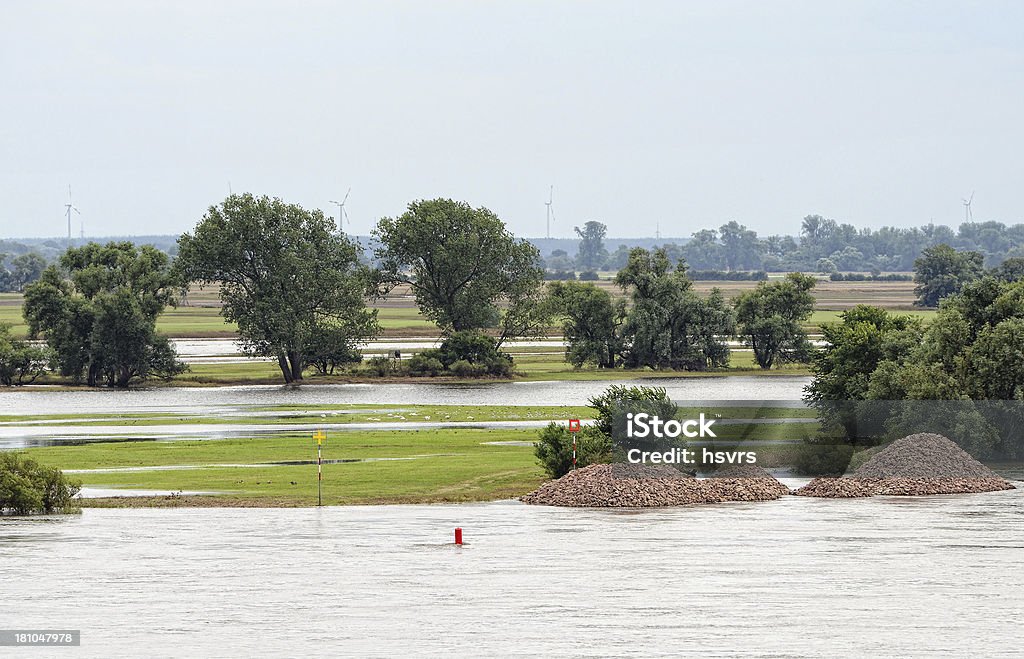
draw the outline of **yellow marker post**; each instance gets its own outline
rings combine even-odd
[[[326,438],[326,434],[320,429],[318,429],[314,432],[313,437],[317,443],[317,455],[318,477],[318,506],[322,506],[322,450],[322,443]]]

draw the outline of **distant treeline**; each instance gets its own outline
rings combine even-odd
[[[809,215],[803,219],[799,236],[781,235],[759,236],[756,232],[734,221],[724,224],[717,229],[705,229],[695,233],[686,242],[661,244],[673,262],[684,260],[693,271],[723,272],[727,271],[770,272],[815,271],[824,273],[843,272],[868,272],[878,275],[882,272],[910,271],[924,249],[940,244],[981,253],[988,268],[997,265],[1008,258],[1024,256],[1024,224],[1007,225],[996,221],[962,223],[956,231],[944,225],[929,225],[912,228],[884,227],[876,230],[856,227],[817,215]],[[627,265],[630,246],[620,243],[613,252],[606,248],[606,226],[598,222],[589,222],[576,230],[579,237],[577,253],[571,256],[566,249],[557,249],[545,255],[545,267],[552,272],[583,270],[618,271]]]

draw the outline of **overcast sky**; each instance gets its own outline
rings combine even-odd
[[[68,183],[88,235],[176,233],[189,229],[231,189],[275,196],[329,213],[350,186],[351,231],[365,235],[381,216],[398,215],[412,199],[443,196],[490,207],[520,236],[543,236],[548,185],[555,185],[553,236],[570,236],[574,225],[593,219],[607,223],[610,236],[654,235],[681,236],[734,219],[764,233],[795,233],[804,214],[817,213],[863,226],[961,222],[961,199],[975,190],[974,219],[1024,222],[1024,2],[599,2],[374,1],[370,2],[24,2],[0,3],[0,168],[0,237],[64,235]]]

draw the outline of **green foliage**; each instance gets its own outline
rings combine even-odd
[[[869,307],[859,307],[844,314],[842,323],[823,327],[827,347],[816,355],[814,380],[807,390],[807,399],[819,410],[825,427],[842,426],[844,438],[853,441],[877,435],[880,427],[889,438],[931,430],[948,436],[976,456],[1015,460],[1024,455],[1024,445],[1019,438],[1019,429],[1024,423],[1024,282],[1007,282],[987,277],[965,286],[962,292],[944,299],[933,322],[923,331],[918,323]]]
[[[373,234],[381,243],[375,254],[380,261],[379,285],[385,294],[399,284],[408,284],[415,294],[418,306],[424,316],[436,323],[446,333],[500,326],[499,345],[506,340],[539,332],[549,321],[542,294],[543,271],[539,266],[539,252],[532,244],[514,238],[499,218],[487,208],[472,209],[469,204],[446,199],[413,201],[399,218],[382,218]]]
[[[375,311],[366,309],[365,300],[373,282],[369,269],[359,262],[357,245],[338,232],[333,220],[318,210],[310,211],[278,199],[247,194],[228,196],[219,206],[211,206],[193,232],[182,235],[178,242],[179,255],[175,265],[183,281],[220,284],[225,319],[237,323],[244,350],[251,355],[276,358],[286,383],[302,380],[304,369],[311,363],[318,369],[329,369],[347,360],[356,344],[380,334]]]
[[[633,304],[622,329],[625,366],[697,370],[727,366],[729,352],[724,337],[733,335],[735,328],[735,316],[717,287],[704,299],[692,291],[692,283],[686,275],[685,263],[672,268],[665,250],[659,249],[651,252],[638,247],[630,252],[629,264],[617,273],[616,282],[625,290],[630,290]]]
[[[983,271],[983,254],[971,251],[959,252],[948,245],[940,244],[924,250],[919,258],[914,261],[916,306],[936,307],[940,300],[948,295],[958,292],[967,284],[979,278]]]
[[[564,318],[563,333],[567,342],[566,361],[577,367],[590,363],[605,368],[615,367],[622,350],[621,326],[625,316],[625,301],[615,304],[607,291],[590,284],[553,282],[547,289],[554,307]]]
[[[582,228],[574,227],[575,233],[579,236],[580,240],[576,262],[576,266],[581,270],[595,273],[604,266],[608,258],[608,253],[604,246],[604,239],[607,233],[607,226],[597,221],[587,221]]]
[[[454,374],[461,377],[487,375],[507,377],[512,374],[513,357],[499,350],[496,340],[477,331],[459,331],[449,336],[436,351],[425,351],[427,357],[436,357],[443,365]]]
[[[45,371],[48,360],[47,350],[16,339],[11,336],[9,324],[0,323],[0,384],[8,386],[29,384],[36,380]]]
[[[920,343],[922,332],[920,321],[909,316],[892,315],[881,308],[859,305],[841,314],[841,322],[826,324],[821,328],[826,346],[814,354],[812,364],[814,379],[806,389],[805,399],[817,409],[826,428],[841,426],[847,438],[854,441],[859,437],[856,410],[847,401],[865,400],[872,374],[882,362],[891,361],[898,365],[906,359],[912,347]]]
[[[1005,282],[1011,282],[1024,280],[1024,257],[1013,257],[1007,259],[989,272],[992,276]]]
[[[595,421],[594,428],[601,434],[610,438],[623,438],[626,433],[626,414],[631,413],[637,414],[644,412],[665,420],[677,418],[678,406],[669,398],[665,389],[660,387],[612,385],[601,394],[590,399],[588,405],[595,410]]]
[[[538,441],[534,445],[535,454],[539,462],[551,478],[559,478],[572,470],[573,434],[568,431],[566,427],[555,423],[550,423],[540,432]],[[576,450],[578,467],[608,462],[612,459],[612,445],[609,438],[590,427],[586,427],[576,434],[577,445]]]
[[[155,377],[168,379],[184,370],[167,339],[155,332],[156,319],[166,306],[175,302],[174,292],[178,287],[169,267],[167,255],[150,246],[137,247],[129,241],[104,245],[91,243],[79,248],[69,248],[61,258],[61,269],[51,266],[45,270],[39,280],[26,288],[24,312],[32,336],[43,334],[61,373],[95,386],[105,381],[109,386],[126,387],[133,381]]]
[[[806,362],[810,359],[811,345],[801,324],[813,314],[814,298],[810,292],[816,281],[813,277],[799,273],[789,273],[783,281],[759,283],[755,289],[740,294],[733,302],[737,317],[737,331],[753,349],[756,361],[762,369],[770,369],[775,363],[796,362]]]
[[[426,376],[433,377],[442,373],[445,369],[444,364],[436,357],[427,354],[419,353],[409,359],[406,366],[408,373],[413,376]]]
[[[311,328],[304,352],[307,362],[321,375],[333,375],[338,368],[357,364],[363,360],[359,348],[360,337],[376,333],[374,314],[354,314],[345,320],[334,323],[317,323]]]
[[[80,485],[67,480],[59,469],[41,466],[34,460],[14,452],[0,452],[0,514],[27,515],[37,513],[48,513],[69,512],[74,510],[73,501],[80,489]]]

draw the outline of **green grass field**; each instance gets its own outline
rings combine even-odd
[[[467,429],[331,432],[324,446],[324,502],[330,504],[407,503],[489,500],[518,496],[534,489],[546,476],[534,457],[531,443],[538,437],[535,429],[494,429]],[[249,501],[253,505],[312,505],[316,499],[316,445],[309,436],[286,435],[271,437],[223,439],[203,441],[126,441],[28,449],[24,451],[41,463],[67,470],[121,470],[152,467],[160,469],[137,471],[87,471],[68,475],[90,487],[174,491],[212,492],[223,502]],[[815,423],[716,426],[721,443],[803,438],[815,429]],[[764,416],[766,410],[747,409],[722,411],[729,415],[744,417]],[[767,456],[790,450],[791,443],[756,448]],[[152,504],[152,500],[134,502]]]

